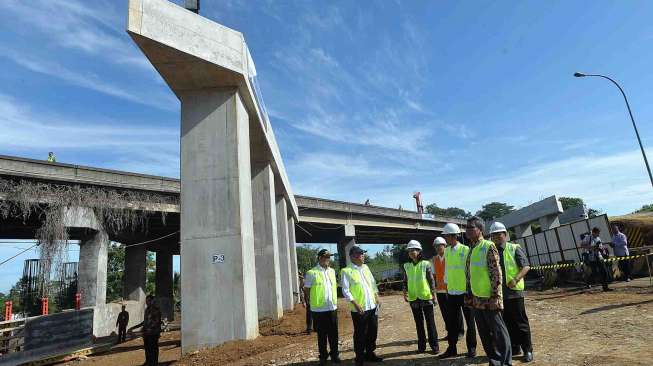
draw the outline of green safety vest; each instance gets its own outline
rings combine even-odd
[[[505,272],[506,284],[516,277],[520,270],[516,262],[515,257],[515,253],[519,245],[514,243],[506,242],[504,251],[503,252]],[[522,278],[516,285],[513,289],[516,290],[524,290],[524,279]]]
[[[325,271],[329,277],[331,285],[330,289],[325,286],[327,285],[322,275],[322,271],[316,268],[313,268],[306,273],[309,274],[314,278],[310,288],[310,305],[311,309],[320,308],[326,305],[327,291],[331,291],[331,298],[335,306],[337,303],[337,283],[335,271],[333,268],[329,268]]]
[[[417,264],[410,262],[404,264],[404,269],[406,273],[408,285],[408,301],[415,301],[416,299],[425,300],[432,300],[432,294],[427,278],[427,270],[430,266],[429,262],[421,259]]]
[[[484,298],[489,298],[491,294],[491,289],[490,276],[487,264],[487,252],[494,243],[488,240],[483,239],[471,250],[470,265],[470,281],[472,293],[474,296]]]
[[[374,279],[372,274],[367,265],[363,264],[362,267],[363,273],[365,278],[361,278],[360,272],[351,265],[341,270],[341,276],[346,275],[349,282],[349,290],[356,303],[363,307],[366,305],[366,295],[362,280],[365,281],[374,293]],[[349,307],[352,312],[356,312],[357,311],[354,305],[350,303]],[[376,305],[376,300],[374,297],[370,300]]]
[[[452,293],[463,294],[466,290],[466,283],[465,266],[467,257],[469,253],[469,247],[459,243],[458,242],[454,249],[449,246],[445,247],[445,270],[447,278],[447,292]]]

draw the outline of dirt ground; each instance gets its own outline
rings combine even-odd
[[[649,287],[649,279],[645,278],[626,283],[613,283],[614,292],[603,293],[597,287],[590,290],[570,289],[557,289],[541,292],[528,292],[526,304],[533,334],[535,365],[652,365],[653,351],[649,341],[653,338],[653,288]],[[262,336],[252,341],[230,342],[224,345],[180,358],[179,331],[166,333],[161,338],[160,361],[163,365],[191,366],[226,365],[242,366],[257,365],[317,365],[316,335],[304,335],[304,310],[301,306],[286,316],[281,323],[268,323],[261,326]],[[416,354],[415,328],[409,308],[400,295],[393,294],[382,298],[377,354],[385,358],[384,365],[426,365],[435,364],[448,365],[487,364],[480,342],[478,348],[479,357],[471,360],[462,356],[447,360],[437,360],[433,354]],[[135,339],[115,347],[108,353],[69,363],[83,365],[141,365],[144,361],[141,339]],[[346,306],[342,304],[339,315],[341,356],[345,365],[353,364],[352,325]],[[444,326],[440,313],[436,311],[437,328],[440,337],[444,336]],[[515,365],[522,364],[520,355],[512,360]],[[460,353],[466,349],[461,339],[458,346]],[[440,341],[441,352],[446,348],[446,341]]]

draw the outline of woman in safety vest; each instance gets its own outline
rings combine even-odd
[[[434,315],[434,304],[436,300],[435,282],[433,278],[433,270],[430,262],[421,257],[422,246],[417,240],[411,240],[408,244],[407,248],[410,261],[404,264],[405,279],[404,284],[404,297],[405,301],[410,303],[416,327],[418,339],[418,353],[426,352],[426,338],[424,328],[424,320],[426,320],[428,338],[428,342],[434,354],[439,354],[438,338]]]

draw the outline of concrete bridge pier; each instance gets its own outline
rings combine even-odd
[[[288,240],[290,260],[291,272],[291,279],[292,289],[294,297],[294,303],[298,305],[300,301],[299,286],[299,281],[297,261],[296,242],[295,224],[295,220],[293,216],[289,213],[287,221],[288,227]]]
[[[171,251],[163,250],[158,250],[156,254],[155,290],[156,299],[162,313],[162,317],[166,318],[170,321],[174,320],[174,305],[173,282],[173,255]]]
[[[292,276],[293,272],[292,268],[291,253],[289,243],[289,231],[287,221],[288,214],[286,201],[283,196],[277,196],[276,201],[277,228],[279,248],[281,290],[283,307],[284,310],[293,310],[294,306]]]
[[[355,237],[355,226],[350,224],[344,224],[342,232],[342,239],[337,243],[339,262],[340,268],[344,268],[350,264],[351,260],[349,254],[349,250],[356,244]]]
[[[256,270],[256,282],[258,305],[258,313],[259,319],[265,318],[278,319],[283,316],[283,308],[282,289],[280,271],[280,256],[275,193],[274,173],[269,162],[260,162],[252,165],[252,184],[254,232],[254,238]]]
[[[145,288],[146,284],[147,251],[145,245],[135,245],[125,244],[125,262],[123,278],[123,297],[125,300],[136,301],[144,306],[146,294]]]

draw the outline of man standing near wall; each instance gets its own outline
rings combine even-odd
[[[378,332],[378,308],[379,302],[378,295],[378,291],[375,280],[367,265],[364,264],[364,250],[357,246],[353,246],[349,252],[352,263],[341,271],[341,282],[343,295],[350,303],[350,307],[354,330],[354,348],[356,356],[355,361],[356,366],[362,366],[365,361],[374,362],[380,362],[384,360],[375,354],[377,336]]]
[[[463,315],[467,326],[466,345],[467,343],[467,357],[472,358],[476,356],[476,328],[473,316],[469,308],[464,305],[464,296],[466,292],[466,282],[465,263],[469,254],[469,247],[459,243],[457,239],[461,232],[457,224],[447,223],[443,229],[442,234],[448,245],[444,252],[445,260],[445,278],[447,286],[447,311],[448,337],[448,349],[438,358],[444,358],[455,357],[457,354],[457,345],[459,334],[463,333]]]
[[[499,222],[495,222],[490,229],[491,238],[498,250],[503,278],[503,285],[502,289],[504,306],[503,317],[510,336],[512,352],[513,356],[524,352],[524,362],[531,362],[533,359],[533,353],[530,327],[524,304],[524,279],[530,268],[526,254],[521,246],[507,241],[507,231],[505,225]]]
[[[629,251],[627,238],[625,234],[621,232],[618,225],[614,224],[613,229],[612,246],[616,257],[624,257],[629,256]],[[622,274],[622,280],[629,282],[631,279],[631,264],[630,260],[621,259],[618,263],[620,270]]]
[[[465,297],[466,305],[471,306],[484,350],[490,361],[490,365],[504,366],[512,364],[512,355],[509,335],[502,316],[503,305],[502,290],[502,274],[498,252],[494,243],[483,238],[484,225],[482,219],[474,216],[467,220],[466,234],[470,242],[471,250],[466,262],[467,286],[467,293]]]
[[[330,356],[333,363],[340,363],[338,347],[337,291],[337,282],[335,270],[330,268],[331,254],[327,249],[321,249],[318,253],[318,264],[307,272],[304,281],[304,295],[306,303],[308,304],[307,309],[311,314],[317,334],[320,365],[326,365],[326,360]],[[331,351],[327,353],[327,339]]]
[[[117,320],[116,325],[118,328],[118,343],[122,343],[125,342],[126,338],[126,329],[129,322],[129,314],[126,310],[126,306],[122,304],[122,310],[119,314]]]
[[[146,308],[144,314],[144,321],[130,328],[129,331],[141,327],[143,328],[143,337],[145,356],[145,362],[144,366],[154,366],[158,365],[159,347],[158,343],[161,331],[161,312],[155,303],[153,294],[146,297]]]

